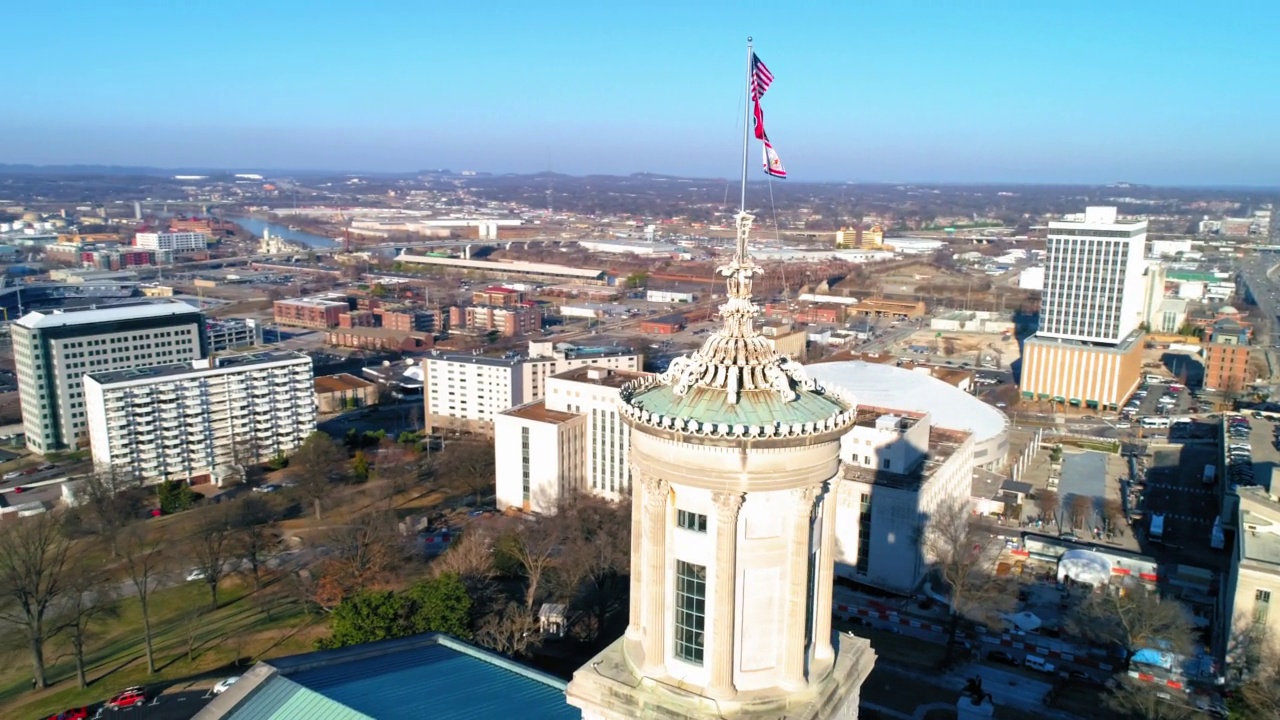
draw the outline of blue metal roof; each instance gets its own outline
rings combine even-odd
[[[303,717],[321,720],[357,720],[361,718],[403,718],[466,719],[486,717],[518,717],[524,720],[580,719],[580,711],[566,703],[564,681],[446,636],[431,634],[267,661],[280,673],[268,679],[227,716],[236,720],[280,720]]]

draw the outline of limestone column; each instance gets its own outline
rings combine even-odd
[[[642,636],[643,619],[642,615],[644,575],[643,558],[643,549],[644,545],[643,530],[644,509],[646,501],[646,486],[643,475],[638,467],[632,464],[631,501],[631,526],[629,620],[625,635],[628,639],[639,640]]]
[[[784,621],[782,674],[781,683],[784,688],[798,690],[806,686],[805,662],[807,653],[805,618],[810,595],[807,587],[809,564],[809,534],[817,486],[791,489],[791,518],[788,565],[789,569],[785,590],[787,609]]]
[[[838,480],[834,479],[827,482],[822,498],[821,513],[822,536],[818,558],[818,569],[816,593],[817,597],[814,637],[815,648],[814,659],[825,660],[835,657],[831,641],[835,537],[834,534],[836,517]]]
[[[714,492],[712,497],[716,510],[716,559],[714,584],[714,610],[708,609],[709,613],[714,612],[712,638],[714,644],[710,653],[710,679],[707,692],[710,696],[719,699],[731,698],[737,693],[732,679],[734,674],[735,636],[737,533],[739,513],[744,500],[743,493]]]
[[[669,483],[661,478],[645,476],[643,535],[644,573],[642,580],[643,604],[643,619],[642,626],[644,654],[644,672],[648,675],[662,674],[665,669],[665,638],[667,629],[665,616],[667,579],[666,573],[667,510],[669,502]]]

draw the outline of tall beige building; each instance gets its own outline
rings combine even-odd
[[[841,438],[855,422],[855,403],[848,394],[820,387],[752,327],[758,311],[751,298],[752,279],[759,271],[745,249],[752,216],[738,215],[738,246],[731,263],[718,269],[728,280],[728,301],[720,307],[724,324],[694,354],[677,359],[663,375],[641,378],[621,387],[620,411],[631,432],[630,460],[633,478],[630,620],[626,633],[576,672],[567,690],[568,702],[581,710],[584,718],[611,720],[627,718],[857,718],[860,687],[875,662],[868,641],[831,631],[831,609],[836,548],[834,532]]]

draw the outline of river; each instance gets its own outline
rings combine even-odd
[[[273,236],[304,244],[311,248],[323,249],[336,248],[339,243],[334,239],[299,230],[290,230],[287,225],[278,224],[256,217],[238,216],[224,218],[238,224],[247,231],[261,237],[267,229]]]

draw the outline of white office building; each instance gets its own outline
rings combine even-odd
[[[618,393],[623,384],[642,377],[643,373],[588,365],[548,377],[546,397],[499,413],[494,420],[496,495],[499,509],[514,507],[535,512],[550,512],[560,498],[572,491],[588,493],[616,501],[630,496],[632,479],[629,458],[630,432],[618,412]]]
[[[1054,221],[1049,223],[1046,247],[1046,273],[1039,335],[1049,338],[1118,344],[1137,328],[1142,321],[1147,222],[1119,223],[1115,207],[1088,207],[1080,222]]]
[[[316,428],[316,407],[312,359],[301,353],[275,351],[222,356],[215,359],[96,373],[84,377],[91,449],[96,467],[113,468],[148,483],[181,478],[195,484],[235,477],[239,466],[293,452]]]
[[[638,371],[643,367],[643,354],[622,345],[580,346],[562,343],[531,341],[527,355],[512,353],[496,356],[459,352],[432,351],[421,360],[425,376],[425,414],[430,425],[484,431],[492,430],[495,416],[506,410],[545,397],[548,377],[567,370],[597,365],[606,369]]]
[[[158,302],[134,303],[106,307],[28,313],[12,325],[12,336],[27,447],[39,454],[87,445],[90,437],[81,377],[85,374],[192,361],[207,357],[204,315],[197,309],[176,299]]]
[[[958,507],[966,518],[971,499],[974,464],[974,433],[938,428],[928,414],[907,412],[859,405],[854,426],[841,439],[841,472],[836,513],[837,575],[902,594],[914,592],[933,562],[921,540],[931,519],[956,520],[956,516],[938,512],[939,508]]]
[[[203,250],[207,249],[209,237],[205,234],[198,232],[144,232],[135,234],[134,246],[141,248],[172,252],[182,252]]]

